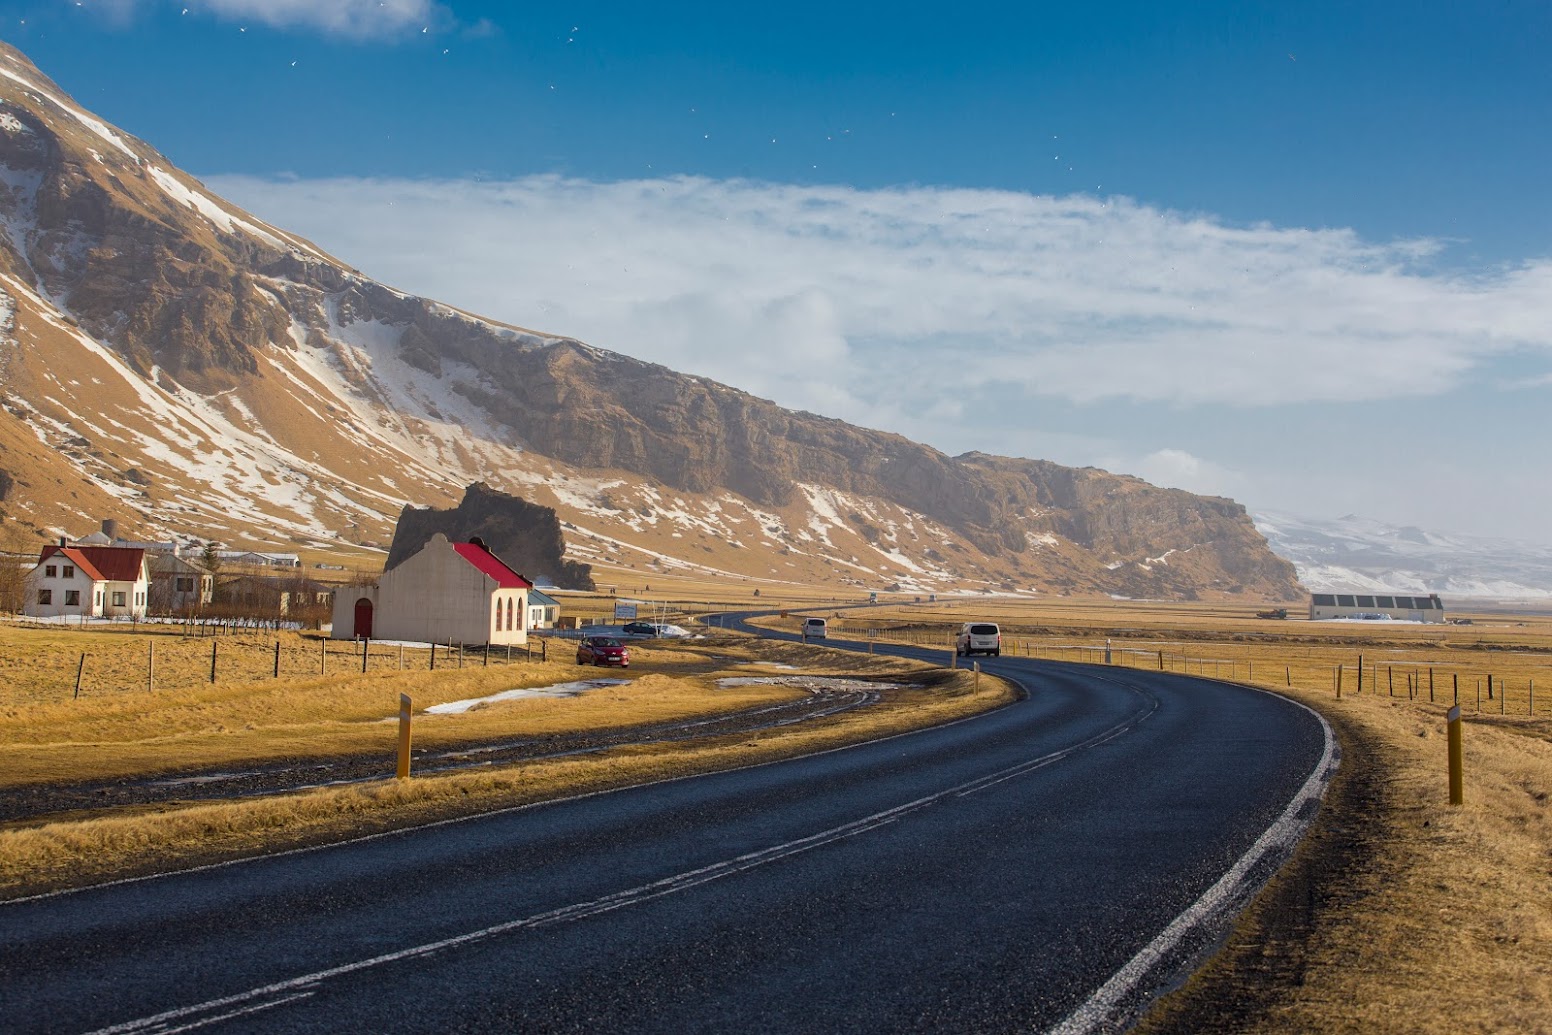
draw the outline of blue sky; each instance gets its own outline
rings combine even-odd
[[[9,1],[0,10],[0,32],[86,107],[149,142],[221,194],[397,287],[730,383],[787,405],[908,434],[952,453],[973,449],[1100,466],[1317,518],[1355,513],[1398,523],[1552,542],[1547,450],[1552,444],[1552,132],[1552,4],[1506,3],[789,4],[746,12],[723,4],[501,4],[416,0]]]

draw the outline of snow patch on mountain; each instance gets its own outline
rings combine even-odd
[[[75,119],[92,132],[126,154],[138,164],[140,159],[124,140],[107,125],[77,109],[61,98],[43,89],[28,79],[0,66],[0,74],[22,85],[33,92],[34,96],[48,100],[67,114]]]
[[[1434,593],[1451,597],[1478,597],[1508,600],[1552,598],[1552,547],[1507,540],[1436,532],[1413,526],[1399,526],[1352,515],[1333,520],[1319,520],[1263,511],[1252,516],[1256,526],[1275,553],[1294,564],[1305,587],[1314,592],[1388,591],[1406,594]]]

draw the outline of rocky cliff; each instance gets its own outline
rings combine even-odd
[[[186,535],[262,544],[325,546],[382,542],[407,503],[450,504],[473,481],[554,509],[564,524],[568,558],[624,585],[650,572],[684,571],[763,580],[930,589],[969,588],[1172,597],[1243,594],[1285,600],[1299,593],[1292,568],[1275,558],[1238,504],[1154,487],[1130,477],[977,454],[951,457],[902,437],[782,408],[738,390],[566,338],[499,324],[373,283],[310,243],[219,200],[151,147],[87,114],[17,52],[0,44],[0,442],[7,446],[11,512],[46,536],[110,515],[146,536]]]
[[[565,559],[565,545],[560,523],[553,509],[531,503],[478,482],[470,485],[457,507],[448,509],[405,507],[397,523],[385,568],[391,569],[421,550],[434,534],[441,533],[453,542],[466,542],[477,538],[507,565],[530,579],[550,579],[559,588],[586,590],[595,589],[589,566]]]

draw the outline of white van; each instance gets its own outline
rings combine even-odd
[[[978,653],[1000,656],[1000,630],[998,624],[987,622],[968,622],[963,624],[956,639],[956,655],[966,657]]]
[[[810,617],[805,619],[802,628],[802,636],[805,641],[812,639],[827,639],[827,621],[823,618]]]

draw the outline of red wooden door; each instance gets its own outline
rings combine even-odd
[[[354,637],[371,639],[373,634],[373,605],[370,599],[360,597],[355,604],[354,611]]]

